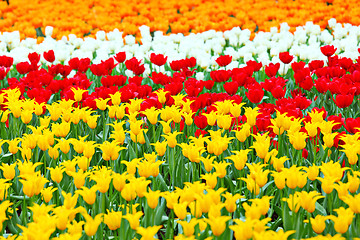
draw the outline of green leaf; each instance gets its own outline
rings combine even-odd
[[[128,152],[129,156],[128,159],[131,160],[135,158],[137,158],[136,154],[131,144],[129,144],[128,147]]]
[[[326,216],[327,214],[326,210],[325,209],[322,205],[317,202],[315,202],[315,212],[318,211],[321,215]]]
[[[166,183],[161,174],[160,173],[157,177],[159,181],[160,185],[160,187],[159,187],[161,192],[169,191],[168,185]]]
[[[167,219],[162,218],[164,217],[166,202],[164,199],[161,199],[160,203],[155,210],[155,225],[160,225],[165,224],[163,223],[167,221]]]
[[[227,175],[225,177],[225,182],[228,189],[231,193],[233,193],[235,189],[235,186],[231,178]]]

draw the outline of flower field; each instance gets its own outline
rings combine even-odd
[[[55,1],[31,1],[10,0],[9,4],[0,1],[0,219],[1,239],[215,239],[360,239],[360,99],[360,27],[359,8],[355,1],[291,1],[244,1],[241,5],[236,1],[185,1],[181,4],[174,1],[63,1],[62,5],[54,9]]]

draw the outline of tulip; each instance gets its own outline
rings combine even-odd
[[[173,205],[173,209],[175,214],[178,218],[182,220],[186,217],[188,213],[186,209],[187,209],[188,204],[189,203],[185,201],[185,202],[180,203],[176,203]]]
[[[352,94],[338,94],[335,99],[333,98],[334,103],[340,108],[345,108],[349,107],[352,103],[354,98],[354,95]]]
[[[13,203],[9,202],[11,201],[6,200],[6,201],[1,202],[0,207],[0,222],[1,230],[4,230],[2,229],[3,227],[3,222],[8,219],[6,216],[6,210],[10,209],[9,208]]]
[[[251,150],[249,149],[245,149],[247,150],[233,151],[231,152],[236,154],[234,155],[232,155],[226,158],[232,160],[234,163],[235,168],[238,170],[242,170],[245,166],[246,163],[248,159],[248,154]]]
[[[76,188],[79,189],[84,186],[86,178],[87,177],[90,175],[90,172],[84,172],[83,169],[81,169],[77,172],[70,172],[70,176],[74,177],[73,178],[73,181]]]
[[[336,51],[338,49],[334,48],[334,46],[332,45],[328,45],[320,47],[321,52],[327,57],[329,57],[333,55]]]
[[[91,188],[81,187],[81,189],[77,190],[76,189],[76,194],[77,193],[82,196],[85,202],[90,205],[94,204],[96,200],[97,195],[98,187],[97,185],[93,185]]]
[[[350,208],[344,209],[346,208],[341,207],[338,209],[333,210],[336,211],[338,215],[338,217],[331,215],[328,218],[334,222],[334,228],[336,232],[343,234],[347,232],[349,227],[353,220],[354,216],[354,214]]]
[[[84,227],[85,234],[90,237],[94,236],[96,233],[100,224],[101,224],[103,218],[103,214],[101,213],[96,215],[95,218],[93,218],[89,215],[87,213],[83,215],[86,221]]]
[[[315,233],[320,234],[325,230],[326,226],[326,220],[329,218],[326,216],[318,215],[314,218],[310,218],[310,222],[313,230]]]
[[[122,212],[109,211],[107,208],[107,214],[104,214],[104,223],[108,226],[110,230],[116,230],[120,228],[122,219]]]
[[[198,224],[198,220],[194,218],[193,218],[189,221],[191,222],[183,221],[178,221],[178,222],[182,227],[184,234],[187,237],[189,237],[193,235],[195,230],[195,226]]]
[[[210,225],[213,235],[217,236],[218,237],[225,231],[226,227],[226,222],[232,218],[228,216],[220,216],[220,217],[205,219],[204,220]]]
[[[136,213],[129,214],[129,213],[122,217],[124,218],[129,222],[130,226],[130,228],[134,230],[138,228],[139,226],[139,221],[140,217],[144,214],[141,212],[134,212]]]
[[[121,195],[125,200],[129,202],[130,201],[136,198],[136,192],[134,188],[134,184],[132,183],[133,184],[129,183],[131,184],[126,184],[122,190],[121,193]]]
[[[225,207],[227,211],[231,213],[234,212],[235,212],[236,208],[237,208],[236,201],[242,198],[245,198],[242,196],[239,195],[241,194],[236,194],[232,195],[231,193],[227,192],[226,193],[222,195],[226,199],[224,203],[225,203]]]
[[[74,94],[74,99],[76,102],[80,102],[83,98],[83,94],[89,91],[87,90],[86,90],[78,88],[72,87],[71,90]]]
[[[210,187],[212,189],[214,189],[216,186],[218,181],[217,179],[219,175],[218,173],[208,173],[201,175],[201,179],[204,179],[206,181],[206,185]]]
[[[148,206],[153,209],[155,209],[156,208],[158,204],[158,200],[161,194],[159,190],[155,191],[149,190],[149,192],[145,192],[144,195],[146,197]]]
[[[184,134],[181,132],[174,131],[173,133],[167,133],[167,135],[162,135],[167,141],[167,143],[170,148],[174,148],[175,147],[177,143],[176,136],[180,134]]]
[[[279,53],[279,58],[284,64],[288,64],[292,61],[294,57],[293,56],[288,53],[290,52],[283,52]]]
[[[282,201],[288,202],[287,203],[290,210],[296,213],[299,211],[301,205],[300,204],[301,200],[299,192],[294,193],[296,194],[290,194],[288,198],[282,198]]]
[[[307,192],[303,191],[299,193],[300,195],[301,200],[300,204],[302,208],[303,208],[310,213],[313,213],[315,210],[316,201],[325,197],[316,191]]]
[[[0,168],[3,172],[3,175],[6,179],[11,180],[15,177],[16,172],[15,171],[16,163],[14,163],[10,165],[6,164],[7,163],[2,163],[2,166],[1,164]],[[0,152],[1,150],[1,142],[0,144]]]
[[[261,88],[260,86],[255,86],[255,85],[248,88],[248,92],[245,93],[247,97],[251,103],[257,103],[261,102],[264,96],[264,92]]]
[[[60,183],[63,178],[63,173],[65,170],[63,166],[61,167],[57,166],[54,168],[48,168],[50,171],[51,179],[56,182],[59,183]]]
[[[293,133],[289,133],[289,140],[290,142],[296,150],[301,150],[305,148],[306,146],[306,138],[309,136],[306,133],[302,132],[295,132]]]
[[[280,190],[284,189],[285,185],[286,175],[285,176],[284,172],[274,172],[276,171],[272,172],[272,175],[274,179],[274,182],[277,188]]]
[[[8,189],[11,187],[11,183],[8,183],[9,180],[7,179],[0,179],[0,201],[2,201],[7,198]]]
[[[220,56],[215,60],[217,64],[221,67],[228,66],[226,65],[230,64],[232,60],[232,56],[227,55],[223,55],[221,56]]]
[[[146,228],[140,227],[136,228],[137,233],[141,235],[142,236],[140,240],[150,240],[154,239],[154,235],[162,228],[162,225],[158,226],[150,226]]]
[[[53,197],[53,192],[57,191],[59,189],[52,187],[47,187],[49,188],[45,188],[41,190],[41,194],[43,198],[46,203],[49,203],[50,201]]]

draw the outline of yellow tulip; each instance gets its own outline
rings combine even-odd
[[[104,111],[107,107],[107,103],[110,99],[108,98],[104,99],[100,98],[96,98],[98,99],[95,99],[96,105],[98,109]]]
[[[53,192],[54,192],[58,189],[53,187],[48,187],[46,188],[45,188],[41,190],[41,194],[43,198],[46,203],[49,203],[53,196]]]
[[[218,216],[220,217],[205,219],[207,218],[203,219],[210,225],[213,235],[217,236],[218,237],[225,231],[226,227],[226,222],[232,218],[229,216]]]
[[[158,200],[161,194],[159,190],[155,191],[152,191],[150,188],[149,192],[145,192],[144,195],[146,197],[148,206],[153,209],[155,209],[156,208],[158,204]]]
[[[103,219],[103,214],[101,213],[96,215],[95,218],[93,218],[89,215],[87,213],[83,213],[83,215],[86,221],[84,226],[84,230],[86,234],[86,235],[90,237],[95,235],[97,231],[99,226]]]
[[[140,217],[144,214],[141,212],[136,212],[131,214],[129,213],[122,217],[124,218],[129,222],[130,226],[130,228],[134,230],[138,228],[139,226],[139,221]]]
[[[109,229],[113,231],[119,229],[121,226],[122,217],[122,213],[121,211],[117,212],[113,211],[109,211],[107,208],[107,214],[104,214],[104,222],[109,228]]]
[[[82,196],[82,197],[87,204],[91,205],[95,203],[97,195],[98,187],[97,185],[93,185],[91,188],[83,187],[80,188],[82,189],[76,190],[76,194],[77,193]]]
[[[158,226],[150,226],[146,228],[140,227],[139,227],[136,229],[137,233],[141,235],[142,236],[140,240],[150,240],[154,239],[154,235],[158,232],[161,227],[162,229],[162,225]]]

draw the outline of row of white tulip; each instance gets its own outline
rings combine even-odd
[[[140,26],[142,44],[136,43],[135,37],[131,35],[124,36],[117,28],[110,32],[98,31],[95,39],[90,37],[78,38],[72,34],[59,40],[51,38],[53,28],[49,26],[45,28],[45,40],[38,45],[36,39],[30,38],[21,41],[19,32],[5,32],[0,34],[0,55],[5,55],[13,57],[15,63],[26,61],[29,53],[36,52],[40,54],[51,49],[54,50],[56,59],[54,63],[65,63],[72,58],[90,58],[93,63],[98,63],[121,51],[126,51],[127,60],[134,56],[140,59],[148,59],[151,53],[160,53],[168,56],[168,61],[176,60],[188,57],[195,57],[199,66],[208,71],[218,67],[215,60],[221,54],[231,55],[234,61],[226,69],[231,69],[248,60],[257,60],[264,64],[280,62],[278,56],[280,52],[288,51],[295,57],[294,61],[303,60],[326,59],[320,50],[320,46],[327,45],[334,45],[337,49],[336,54],[355,60],[359,55],[358,51],[360,35],[360,26],[354,26],[350,24],[338,24],[335,19],[330,19],[326,30],[321,30],[320,26],[307,22],[305,26],[299,26],[294,33],[289,32],[290,28],[287,23],[281,24],[280,29],[273,27],[270,32],[257,32],[254,39],[250,40],[251,32],[246,29],[242,30],[237,27],[225,32],[218,32],[212,30],[196,34],[192,33],[186,36],[182,34],[175,34],[165,35],[159,31],[151,34],[148,26]],[[150,73],[150,67],[145,63],[145,75]],[[41,62],[47,64],[46,60],[42,57]],[[164,67],[157,70],[164,72]],[[287,69],[281,66],[282,72]]]

